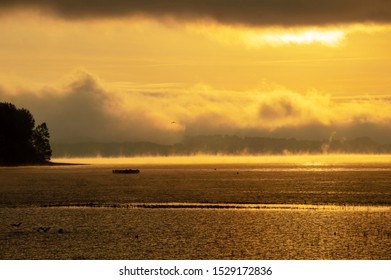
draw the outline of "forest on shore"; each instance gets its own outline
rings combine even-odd
[[[14,104],[5,102],[0,102],[0,165],[14,165],[37,164],[43,164],[48,163],[52,155],[52,151],[49,140],[50,134],[47,126],[45,122],[35,126],[35,120],[30,111],[24,108],[17,108]]]

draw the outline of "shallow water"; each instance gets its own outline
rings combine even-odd
[[[140,165],[141,174],[111,174],[112,169],[128,167],[124,165],[98,165],[0,168],[0,259],[391,259],[391,164],[359,164],[351,165],[255,164]]]

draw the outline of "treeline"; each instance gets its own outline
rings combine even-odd
[[[36,164],[43,163],[49,161],[52,155],[52,151],[49,141],[50,135],[46,123],[43,123],[35,126],[35,120],[32,114],[25,108],[18,109],[12,103],[0,102],[0,165]]]
[[[214,136],[201,136],[187,137],[179,143],[172,145],[164,145],[148,142],[106,143],[61,143],[53,144],[54,156],[59,157],[78,157],[101,156],[106,157],[129,156],[162,156],[175,155],[216,154],[239,155],[247,154],[251,155],[264,154],[291,154],[307,153],[311,154],[328,153],[391,153],[391,147],[380,145],[367,137],[358,138],[347,140],[340,139],[328,140],[299,140],[292,138],[287,139],[283,138],[249,137],[227,136],[216,135]]]

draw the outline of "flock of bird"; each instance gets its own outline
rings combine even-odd
[[[50,227],[45,227],[41,226],[35,230],[38,232],[47,232],[52,228]],[[11,226],[15,228],[19,228],[22,224],[22,222],[17,223],[11,224]],[[60,234],[63,234],[64,232],[65,231],[61,228],[56,231]]]
[[[38,232],[45,232],[45,233],[49,231],[52,228],[50,227],[45,227],[41,226],[35,230]],[[15,228],[19,228],[22,224],[22,222],[17,223],[11,224],[11,226]],[[58,235],[59,234],[63,234],[64,232],[65,231],[61,228],[57,230]],[[137,239],[139,238],[139,235],[135,235],[134,238]]]

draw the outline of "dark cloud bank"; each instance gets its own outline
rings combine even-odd
[[[391,21],[391,1],[387,0],[259,0],[174,0],[167,1],[157,0],[113,0],[109,1],[99,0],[88,0],[84,1],[76,0],[0,0],[0,10],[24,7],[42,10],[67,19],[80,19],[106,17],[143,16],[184,20],[211,19],[221,23],[250,25],[254,26],[271,25],[313,25],[336,24],[367,22],[384,23]]]

